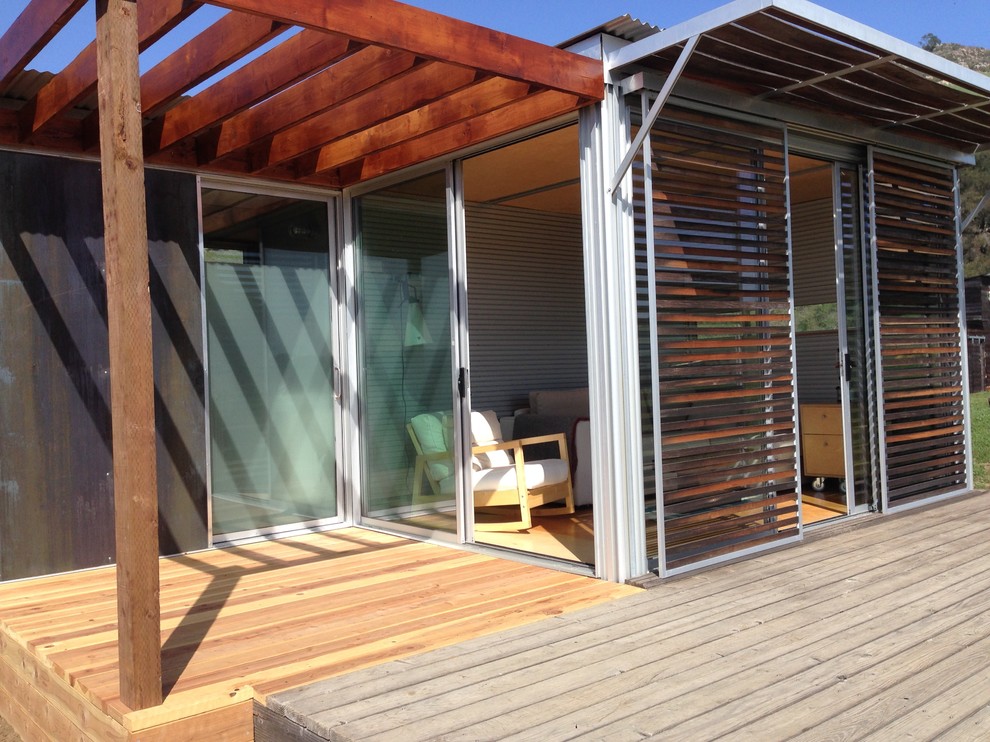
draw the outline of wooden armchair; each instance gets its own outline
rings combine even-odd
[[[532,527],[532,508],[541,507],[540,515],[571,514],[575,511],[569,461],[565,434],[560,433],[510,441],[502,441],[495,412],[472,412],[472,467],[473,499],[476,510],[491,514],[503,515],[507,507],[518,508],[519,516],[517,520],[475,523],[475,529],[481,531],[510,530],[525,530]],[[433,439],[433,446],[425,445],[416,429],[423,433],[428,422],[417,416],[407,429],[417,455],[414,473],[413,496],[422,496],[422,480],[426,478],[434,495],[454,495],[454,480],[452,455],[449,451],[429,450],[438,448],[436,436],[426,432],[422,437]],[[559,458],[525,461],[524,446],[557,443]],[[544,507],[551,503],[560,503],[555,508]]]

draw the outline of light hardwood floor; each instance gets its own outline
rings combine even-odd
[[[571,739],[638,740],[655,735],[662,740],[918,739],[971,740],[990,738],[990,513],[985,493],[898,515],[873,517],[824,527],[808,543],[663,583],[653,589],[608,604],[270,697],[269,707],[334,740],[457,740],[512,739],[540,741]]]

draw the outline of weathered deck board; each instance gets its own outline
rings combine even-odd
[[[411,741],[422,739],[638,739],[656,734],[665,739],[780,739],[803,734],[812,739],[904,739],[909,732],[916,738],[976,739],[990,732],[990,550],[987,496],[978,495],[899,515],[874,519],[857,527],[837,527],[807,544],[665,583],[650,591],[548,621],[472,641],[268,697],[268,706],[325,738]]]
[[[113,568],[0,585],[0,711],[33,737],[44,738],[33,725],[53,739],[230,739],[252,739],[252,700],[273,692],[517,626],[642,591],[466,551],[425,544],[356,528],[167,559],[160,562],[163,665],[167,695],[163,706],[132,713],[118,699],[115,584]]]

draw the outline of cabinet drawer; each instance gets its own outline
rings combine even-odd
[[[841,404],[801,404],[800,409],[801,432],[811,434],[819,434],[842,435],[842,415]]]
[[[842,435],[802,434],[802,459],[804,466],[803,475],[810,476],[845,477],[844,447]]]

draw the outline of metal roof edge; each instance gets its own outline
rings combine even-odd
[[[662,28],[633,17],[629,14],[624,14],[558,44],[558,47],[565,49],[601,34],[611,35],[630,42],[635,42],[652,36],[662,31]]]
[[[735,1],[676,25],[665,29],[656,34],[631,44],[608,56],[605,61],[607,72],[636,62],[660,51],[684,42],[693,36],[707,32],[738,19],[772,6],[772,0],[735,0]]]
[[[605,64],[607,72],[632,64],[660,51],[684,42],[692,36],[705,33],[755,13],[775,7],[800,19],[823,26],[853,39],[888,52],[927,69],[990,94],[990,77],[977,72],[883,32],[829,10],[807,0],[737,0],[631,44],[607,56]]]

